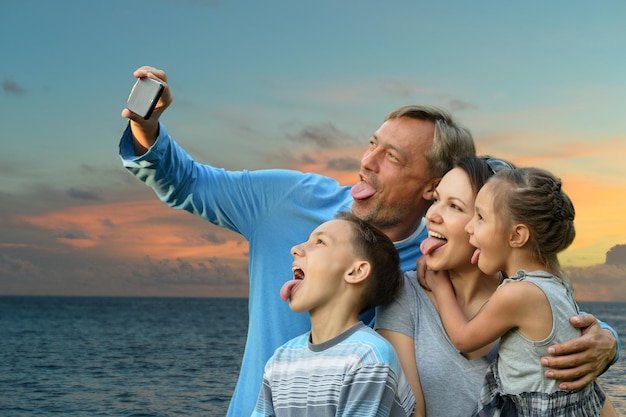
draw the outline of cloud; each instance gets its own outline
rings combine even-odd
[[[612,247],[606,254],[606,262],[602,264],[585,267],[566,267],[564,270],[571,280],[576,292],[576,298],[580,300],[591,301],[623,301],[626,296],[626,244],[619,244]]]
[[[67,239],[74,240],[76,239],[81,240],[88,239],[88,237],[83,231],[75,229],[71,230],[65,230],[61,231],[54,236],[60,239]]]
[[[105,219],[107,218],[103,219],[99,219],[100,224],[106,228],[112,229],[116,227],[115,223],[109,219]]]
[[[382,91],[396,97],[407,99],[411,97],[420,92],[420,89],[409,83],[404,82],[396,80],[388,80],[379,85]]]
[[[12,257],[4,253],[0,255],[0,277],[19,277],[37,277],[41,275],[41,270],[31,262],[21,259]]]
[[[607,252],[606,257],[606,265],[626,265],[626,244],[621,245],[617,245],[613,247]]]
[[[67,195],[73,198],[81,200],[96,201],[102,201],[102,193],[91,190],[85,190],[87,189],[80,190],[75,188],[71,188],[65,192]]]
[[[62,253],[48,259],[32,252],[22,251],[19,255],[15,248],[0,248],[0,294],[9,295],[98,295],[124,296],[173,296],[196,297],[246,297],[248,292],[247,265],[246,260],[236,261],[214,258],[204,258],[196,260],[177,258],[156,259],[150,256],[131,261],[126,261],[115,258],[86,255],[77,256],[71,253]]]
[[[360,161],[354,158],[348,157],[342,157],[340,158],[334,158],[329,160],[326,166],[326,169],[332,171],[348,171],[353,173],[358,171],[360,167]]]
[[[586,301],[623,301],[626,297],[626,265],[613,265],[601,264],[588,267],[574,267],[564,268],[565,273],[568,275],[575,289],[575,296],[577,300]]]
[[[409,77],[401,77],[382,79],[359,78],[353,74],[350,78],[335,77],[335,81],[313,82],[303,83],[299,81],[294,83],[284,82],[268,82],[274,92],[284,99],[294,103],[312,103],[325,106],[347,105],[360,107],[369,103],[375,103],[379,106],[383,102],[396,103],[400,101],[410,101],[419,98],[419,102],[438,100],[444,99],[442,92],[429,86],[422,85],[414,79]],[[376,117],[383,117],[382,113]]]
[[[228,241],[223,236],[219,236],[219,235],[211,231],[201,234],[201,238],[205,239],[208,242],[215,244],[222,244]]]
[[[455,111],[470,110],[474,110],[478,109],[478,106],[469,102],[458,99],[450,99],[447,103],[447,108],[448,106],[450,110]]]
[[[306,153],[308,154],[302,154],[296,157],[295,157],[293,161],[300,165],[308,165],[315,164],[318,162],[316,158],[313,157],[313,155]]]
[[[28,91],[21,86],[15,81],[6,79],[2,82],[2,88],[4,92],[8,95],[12,95],[21,96],[26,94],[27,92]]]
[[[144,259],[143,263],[133,270],[135,278],[138,278],[142,285],[159,285],[163,284],[172,285],[208,285],[212,287],[219,286],[239,286],[247,284],[247,276],[246,271],[241,269],[241,265],[230,264],[224,260],[217,258],[207,258],[197,261],[186,260],[181,258],[156,260],[149,256]]]
[[[335,148],[355,141],[349,134],[342,132],[331,123],[324,123],[326,124],[304,126],[297,134],[285,134],[288,140],[296,143],[311,144],[321,148]]]

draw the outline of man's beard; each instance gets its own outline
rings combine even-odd
[[[352,210],[359,218],[369,223],[382,230],[395,226],[403,222],[413,209],[409,204],[405,203],[401,204],[397,204],[392,207],[385,207],[385,203],[379,200],[378,200],[370,207],[362,207],[362,202],[353,201]]]

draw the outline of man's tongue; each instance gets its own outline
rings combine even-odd
[[[287,301],[290,297],[293,292],[302,282],[302,280],[298,280],[294,279],[293,280],[287,281],[282,287],[280,291],[280,296],[283,301]]]
[[[420,249],[423,255],[429,255],[435,250],[441,247],[447,243],[447,240],[431,237],[430,237],[421,242]]]
[[[473,264],[477,264],[478,260],[479,257],[481,252],[480,249],[477,248],[474,252],[471,258],[471,263]]]
[[[376,191],[370,184],[364,181],[360,181],[351,188],[351,194],[354,199],[361,200],[366,199],[372,196]]]

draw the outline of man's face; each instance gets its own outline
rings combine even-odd
[[[360,180],[352,189],[353,202],[352,211],[359,217],[377,226],[387,233],[393,241],[405,238],[412,232],[425,207],[425,199],[429,199],[434,185],[428,173],[429,166],[423,154],[433,145],[434,135],[434,126],[431,122],[404,117],[385,121],[370,139],[370,145],[361,159]]]

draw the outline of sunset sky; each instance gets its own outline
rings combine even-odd
[[[388,111],[405,104],[424,103],[445,107],[472,130],[479,153],[506,158],[519,165],[545,167],[561,177],[576,207],[577,239],[560,260],[574,282],[579,300],[626,300],[626,4],[623,0],[524,2],[321,0],[312,2],[278,1],[59,1],[28,0],[0,3],[0,295],[247,296],[247,243],[237,235],[162,205],[151,191],[124,171],[116,150],[127,121],[119,117],[134,81],[132,71],[143,64],[166,69],[175,101],[161,119],[175,139],[199,161],[231,169],[289,168],[328,174],[349,185],[356,180],[359,158]]]

